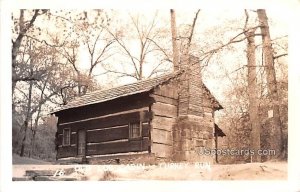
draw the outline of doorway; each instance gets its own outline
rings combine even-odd
[[[78,156],[85,156],[86,154],[86,131],[84,130],[79,130],[78,133]]]

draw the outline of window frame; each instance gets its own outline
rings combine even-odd
[[[129,131],[129,135],[128,139],[131,140],[140,140],[142,137],[142,122],[140,121],[138,122],[130,122],[128,125]],[[132,134],[134,134],[133,129],[137,129],[138,128],[132,126],[134,125],[138,125],[139,134],[136,136]]]
[[[64,128],[63,131],[62,147],[63,146],[70,146],[71,144],[71,128]],[[69,132],[68,136],[69,138],[68,143],[64,142],[66,141],[65,138],[65,133],[67,129]]]

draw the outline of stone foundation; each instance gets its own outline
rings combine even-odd
[[[173,161],[186,161],[193,162],[197,161],[206,162],[213,162],[214,157],[212,156],[201,155],[200,152],[201,148],[205,148],[212,149],[213,145],[213,125],[214,127],[213,121],[203,117],[195,116],[185,116],[177,118],[177,122],[173,128]]]

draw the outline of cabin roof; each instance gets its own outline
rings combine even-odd
[[[215,131],[214,135],[219,137],[223,137],[226,136],[226,135],[220,127],[216,124],[214,124]]]
[[[88,93],[82,96],[78,97],[71,101],[67,104],[57,109],[53,112],[51,113],[54,113],[68,109],[70,109],[84,106],[93,104],[100,103],[118,98],[136,94],[140,93],[147,92],[158,86],[168,82],[168,81],[177,77],[181,74],[182,74],[182,71],[175,71],[177,72],[168,73],[157,77],[139,81],[130,84],[119,86],[112,88],[101,90],[96,91]],[[207,94],[208,94],[215,104],[215,108],[218,110],[223,108],[214,97],[210,92],[207,87],[203,84]]]

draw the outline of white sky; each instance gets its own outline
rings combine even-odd
[[[203,9],[200,13],[198,17],[198,21],[196,25],[195,33],[199,34],[208,28],[216,26],[222,26],[224,21],[242,18],[243,14],[244,14],[242,9],[217,10],[211,9],[207,10]],[[267,13],[270,19],[270,20],[274,21],[274,26],[272,23],[271,35],[275,37],[285,35],[288,33],[288,29],[287,18],[282,16],[278,13],[276,9],[268,9]],[[126,23],[126,22],[130,24],[130,20],[129,15],[134,15],[141,14],[144,16],[142,21],[146,24],[150,22],[154,16],[155,10],[140,11],[134,10],[116,10],[117,12],[115,16],[121,19],[122,23]],[[177,18],[177,26],[184,24],[191,24],[195,15],[196,10],[179,9],[176,10]],[[163,26],[168,30],[170,27],[169,20],[170,22],[170,14],[168,9],[159,9],[158,12],[158,21],[157,27]],[[80,66],[83,68],[89,68],[86,64],[88,61],[87,53],[82,49]],[[138,43],[133,42],[130,46],[132,51],[134,52],[135,48],[138,52]],[[120,82],[122,84],[132,82],[133,79],[129,78],[127,82],[126,79],[123,79],[124,82]],[[95,74],[104,72],[98,68],[98,72]],[[245,21],[241,21],[242,24]],[[132,32],[131,30],[127,32]]]

